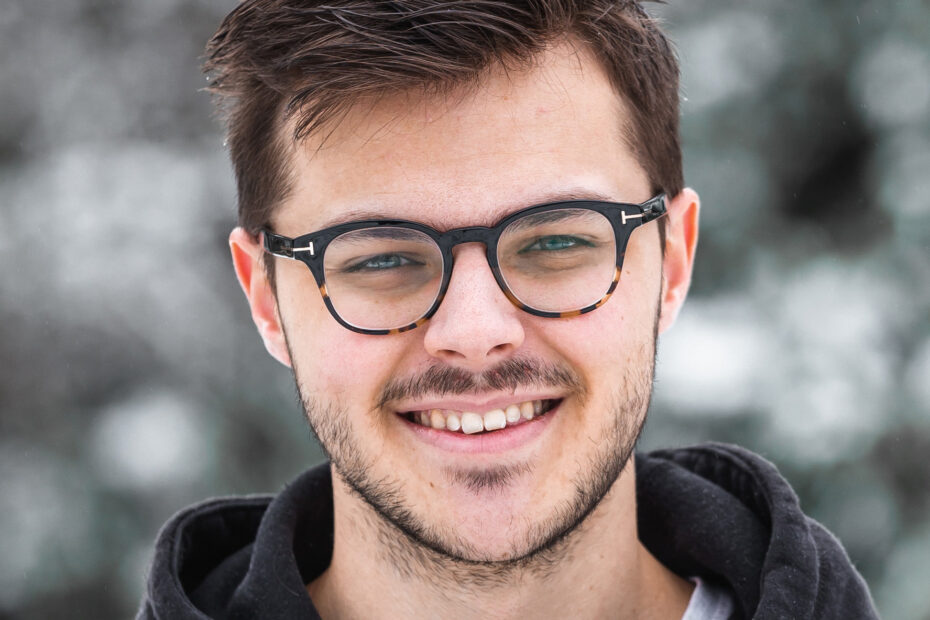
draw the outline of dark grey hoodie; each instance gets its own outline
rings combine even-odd
[[[732,445],[710,444],[695,447],[636,455],[639,539],[665,566],[685,577],[697,576],[728,587],[735,594],[736,617],[763,620],[852,620],[878,617],[865,584],[835,537],[801,512],[796,495],[771,463],[748,451]],[[139,619],[319,619],[304,586],[327,568],[332,552],[333,517],[331,476],[328,465],[321,465],[302,474],[275,497],[251,497],[210,500],[177,513],[160,532]]]

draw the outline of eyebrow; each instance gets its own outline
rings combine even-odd
[[[616,198],[590,189],[580,188],[570,188],[541,194],[534,200],[528,201],[500,214],[493,222],[474,223],[475,226],[486,225],[490,226],[512,213],[532,206],[578,200],[585,200],[607,202],[617,202]],[[404,220],[395,214],[391,214],[372,209],[352,209],[324,223],[318,230],[321,230],[348,223],[354,222],[376,220],[382,221],[387,220],[393,221]],[[425,220],[417,220],[438,230],[444,230],[435,222]]]
[[[571,209],[566,210],[561,209],[544,212],[522,217],[516,220],[509,225],[508,230],[513,231],[517,231],[557,222],[562,222],[566,220],[589,220],[603,220],[603,217],[592,211],[583,211]]]

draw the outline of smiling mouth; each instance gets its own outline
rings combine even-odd
[[[441,409],[436,409],[402,412],[398,414],[412,423],[438,430],[469,435],[490,433],[529,422],[546,414],[560,403],[562,399],[543,399],[511,404],[504,408],[494,409],[483,413]]]

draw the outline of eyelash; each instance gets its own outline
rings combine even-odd
[[[572,243],[567,248],[563,247],[557,249],[567,249],[579,246],[594,247],[594,244],[574,236],[560,235],[551,235],[549,236],[537,238],[534,242],[520,250],[518,253],[521,253],[533,251],[547,251],[542,247],[542,243],[546,240],[568,240]]]
[[[391,268],[401,267],[409,265],[418,265],[423,264],[398,254],[382,254],[367,258],[356,263],[348,266],[344,269],[344,273],[360,273],[370,271],[378,271],[387,270]],[[400,264],[394,266],[393,264],[390,268],[372,267],[367,266],[373,262],[386,262],[382,259],[389,258],[396,258],[400,259]]]

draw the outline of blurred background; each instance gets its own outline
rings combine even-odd
[[[175,510],[210,495],[273,491],[321,456],[298,409],[291,376],[264,352],[230,268],[225,239],[234,222],[234,185],[198,63],[202,46],[234,3],[230,0],[4,0],[0,5],[0,552],[0,618],[119,618],[135,613],[157,529]],[[741,443],[773,460],[796,488],[805,510],[836,533],[869,583],[884,618],[930,620],[930,216],[930,3],[923,1],[826,0],[814,3],[690,0],[650,9],[664,18],[682,56],[686,180],[701,192],[704,209],[694,288],[679,322],[660,344],[656,392],[643,446],[675,446],[711,439]]]

